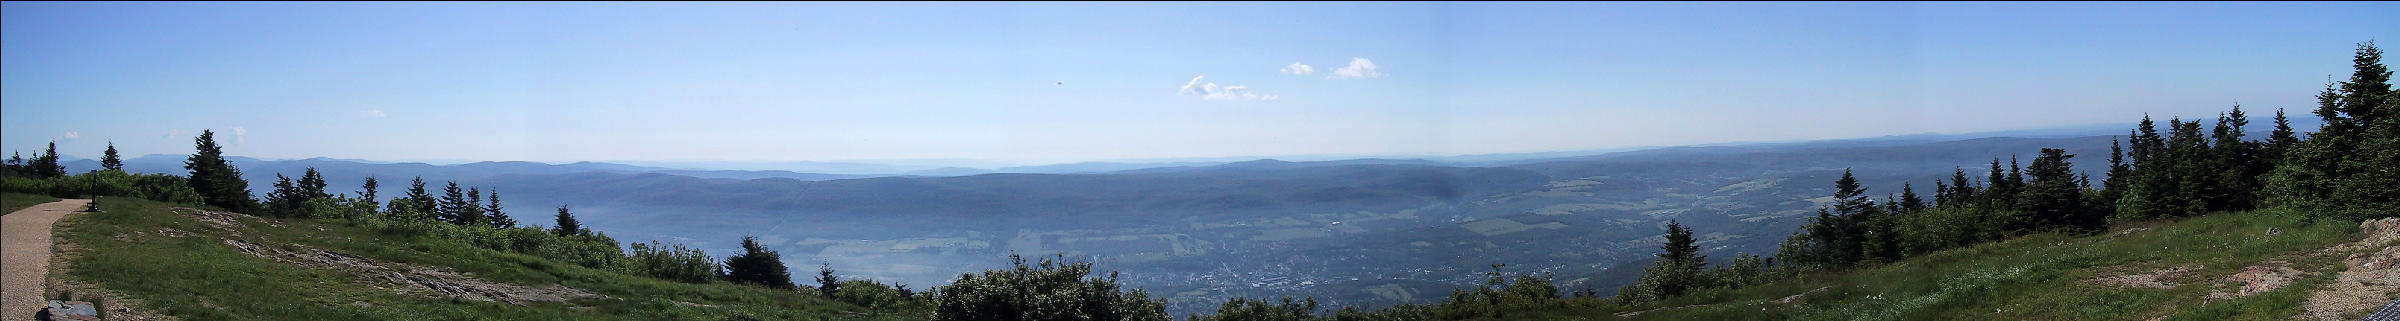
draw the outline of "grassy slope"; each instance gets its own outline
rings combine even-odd
[[[905,317],[866,317],[864,309],[793,292],[726,284],[683,284],[580,267],[525,255],[485,250],[452,240],[387,236],[333,221],[285,220],[249,221],[227,230],[167,210],[172,205],[135,199],[109,198],[108,212],[70,216],[58,232],[77,252],[67,277],[141,300],[144,309],[189,320],[482,320],[505,319],[649,320],[796,319],[912,319]],[[390,262],[402,262],[442,267],[487,280],[533,286],[561,284],[614,297],[520,307],[503,303],[402,294],[374,287],[347,273],[287,264],[243,254],[223,243],[225,237],[263,244],[298,244]],[[190,236],[172,236],[165,229],[194,233]],[[711,307],[693,307],[678,302],[694,303]]]
[[[57,201],[57,198],[44,195],[20,193],[0,193],[0,215],[13,212],[39,204]]]
[[[2131,224],[2148,230],[2079,237],[2057,234],[2035,235],[1998,243],[1948,250],[1895,263],[1841,273],[1820,273],[1796,279],[1732,291],[1713,291],[1657,303],[1636,305],[1580,304],[1548,311],[1549,319],[1616,319],[1613,314],[1648,310],[1634,319],[1675,320],[1937,320],[1942,319],[2033,320],[2150,320],[2281,320],[2298,314],[2307,295],[2344,268],[2338,259],[2349,253],[2325,254],[2322,248],[2359,239],[2357,225],[2328,222],[2309,224],[2274,211],[2217,214],[2171,222],[2148,222]],[[2209,292],[2236,288],[2220,281],[2246,267],[2270,261],[2287,261],[2293,269],[2315,273],[2279,289],[2237,299],[2205,302]],[[2162,279],[2178,286],[2166,289],[2109,287],[2086,282],[2099,277],[2144,273],[2186,265],[2198,268],[2195,272]],[[1776,300],[1820,288],[1826,288],[1792,304],[1780,304]],[[2270,227],[2281,230],[2279,235],[2268,236]],[[2134,227],[2119,227],[2117,233]]]

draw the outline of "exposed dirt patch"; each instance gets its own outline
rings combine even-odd
[[[2367,235],[2361,241],[2337,245],[2327,249],[2332,255],[2348,254],[2344,262],[2348,269],[2335,275],[2333,281],[2311,295],[2304,305],[2304,312],[2299,318],[2322,320],[2342,320],[2344,314],[2373,310],[2393,300],[2395,295],[2400,293],[2400,218],[2389,218],[2361,223],[2362,233]]]
[[[2092,279],[2085,282],[2092,284],[2117,288],[2143,288],[2170,289],[2181,285],[2169,280],[2188,275],[2200,268],[2187,265],[2155,270],[2145,273],[2111,276]]]
[[[1818,288],[1798,294],[1782,298],[1774,302],[1781,304],[1791,304],[1796,303],[1803,299],[1809,295],[1822,292],[1828,290],[1830,286]]]
[[[582,290],[555,284],[537,287],[492,282],[436,268],[411,264],[378,262],[368,258],[311,248],[296,246],[291,249],[256,244],[238,240],[226,239],[224,243],[244,253],[287,263],[310,267],[348,271],[372,283],[398,287],[398,291],[413,292],[483,301],[499,301],[523,306],[538,302],[565,302],[574,299],[607,297]]]
[[[2277,260],[2246,267],[2242,271],[2229,276],[2224,279],[2224,283],[2240,285],[2232,291],[2219,290],[2214,291],[2207,296],[2208,301],[2238,298],[2281,288],[2313,273],[2292,269],[2286,261]]]
[[[178,214],[191,215],[203,222],[209,223],[221,228],[231,228],[240,225],[240,220],[258,220],[256,217],[245,214],[216,211],[212,211],[183,207],[176,207],[171,209],[171,212]]]

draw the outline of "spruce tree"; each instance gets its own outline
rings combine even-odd
[[[45,151],[34,159],[30,165],[36,178],[48,178],[61,176],[65,176],[65,171],[59,160],[60,156],[56,153],[56,145],[54,141],[49,143]]]
[[[426,182],[420,177],[414,177],[405,197],[413,211],[409,213],[396,213],[416,216],[421,218],[430,217],[444,220],[437,214],[436,198],[428,192]]]
[[[2070,159],[2075,156],[2055,148],[2043,148],[2033,163],[2029,174],[2033,177],[2025,193],[2020,199],[2020,207],[2030,212],[2030,227],[2036,230],[2055,227],[2072,227],[2088,231],[2106,228],[2104,217],[2086,209],[2084,195],[2072,171]]]
[[[480,204],[482,201],[482,196],[478,188],[469,188],[465,196],[465,202],[461,209],[465,218],[461,224],[463,225],[486,224],[491,223]]]
[[[572,215],[566,205],[561,205],[557,210],[555,218],[556,222],[556,226],[553,231],[556,235],[563,236],[571,236],[583,233],[583,231],[578,220]]]
[[[841,287],[840,280],[835,274],[829,263],[821,264],[820,273],[816,280],[819,284],[818,290],[821,295],[830,299],[836,297],[839,292]]]
[[[2217,172],[2212,164],[2212,149],[2201,130],[2198,120],[2185,122],[2176,117],[2170,120],[2170,134],[2166,142],[2168,156],[2157,159],[2163,163],[2164,184],[2159,186],[2165,189],[2161,203],[2167,214],[2177,216],[2192,216],[2207,212],[2210,208],[2208,199],[2217,193],[2216,178]]]
[[[1919,195],[1913,192],[1913,186],[1905,182],[1897,205],[1904,211],[1913,212],[1923,210],[1929,207]]]
[[[185,182],[202,196],[204,204],[238,212],[255,212],[257,202],[251,198],[251,193],[239,170],[233,166],[224,158],[222,149],[213,139],[213,131],[205,130],[195,138],[195,154],[186,159],[185,168],[191,172]]]
[[[2280,164],[2285,155],[2286,151],[2299,144],[2299,140],[2285,115],[2284,110],[2279,108],[2276,112],[2273,122],[2275,126],[2262,147],[2263,157],[2272,164]]]
[[[443,195],[435,207],[435,213],[442,221],[457,225],[468,225],[473,224],[472,217],[468,216],[467,208],[473,206],[472,201],[468,201],[465,195],[465,191],[454,182],[447,182]]]
[[[2205,197],[2209,210],[2246,210],[2254,208],[2255,193],[2261,183],[2258,178],[2269,170],[2269,164],[2261,159],[2258,144],[2246,140],[2243,128],[2249,123],[2238,103],[2228,112],[2219,117],[2212,130],[2213,147],[2211,161],[2215,168],[2214,184]]]
[[[101,164],[104,170],[123,171],[123,164],[121,159],[117,150],[113,145],[113,141],[108,143],[101,160]]]
[[[376,177],[368,176],[362,185],[362,190],[358,193],[360,200],[364,202],[367,208],[371,209],[379,207],[377,196],[377,191],[379,183]]]
[[[779,253],[767,249],[756,241],[754,237],[745,237],[741,244],[744,250],[744,254],[727,258],[724,264],[727,269],[726,277],[730,282],[763,286],[774,289],[792,290],[797,289],[780,257]]]
[[[518,223],[503,212],[503,207],[496,189],[488,195],[488,204],[483,208],[483,212],[492,226],[499,228],[514,228]]]
[[[276,181],[272,186],[273,188],[266,196],[265,204],[269,214],[280,217],[292,217],[296,216],[302,194],[291,179],[277,172]]]
[[[320,173],[312,167],[308,167],[304,172],[303,176],[296,182],[302,197],[299,202],[304,203],[310,200],[325,198],[329,198],[332,196],[326,190],[328,183]]]
[[[1690,229],[1681,225],[1672,219],[1667,226],[1658,260],[1648,273],[1653,274],[1655,294],[1661,298],[1679,296],[1704,285],[1703,275],[1706,258],[1697,254],[1700,249],[1696,244],[1696,239]]]

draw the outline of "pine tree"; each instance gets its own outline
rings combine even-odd
[[[447,182],[443,195],[435,207],[435,213],[442,221],[457,225],[468,225],[473,224],[472,217],[467,216],[466,208],[472,206],[472,202],[466,199],[465,191],[454,182]]]
[[[556,226],[553,231],[556,235],[563,236],[571,236],[584,233],[579,222],[570,212],[566,205],[561,205],[557,209],[556,218]]]
[[[1662,252],[1656,255],[1660,258],[1646,274],[1655,282],[1650,289],[1660,298],[1679,296],[1690,291],[1704,286],[1703,274],[1706,261],[1706,257],[1698,255],[1700,249],[1691,230],[1675,221],[1670,220],[1664,237],[1665,241],[1661,246]]]
[[[326,190],[328,183],[320,173],[313,167],[308,167],[304,172],[302,178],[298,180],[297,185],[302,196],[299,202],[304,203],[310,200],[325,198],[330,198],[331,196]]]
[[[56,153],[56,142],[50,142],[46,150],[32,161],[30,165],[36,178],[48,178],[61,176],[65,176],[65,171],[59,160],[60,156]]]
[[[488,204],[482,209],[492,226],[499,228],[514,228],[518,223],[503,212],[503,207],[496,189],[488,195]]]
[[[2249,124],[2238,103],[2228,112],[2219,117],[2212,130],[2214,156],[2211,160],[2216,170],[2213,186],[2204,197],[2209,210],[2248,210],[2254,208],[2255,193],[2261,183],[2258,178],[2270,169],[2269,164],[2260,158],[2260,145],[2246,140],[2243,128]]]
[[[121,159],[117,150],[113,145],[113,141],[109,142],[101,160],[102,167],[106,170],[123,171],[123,164]]]
[[[1947,200],[1937,201],[1937,206],[1962,206],[1973,201],[1977,196],[1978,192],[1973,183],[1964,172],[1962,168],[1954,168],[1954,173],[1950,180],[1948,191],[1942,196],[1936,197]]]
[[[2106,173],[2107,178],[2103,180],[2103,189],[2111,194],[2107,199],[2114,200],[2116,195],[2126,188],[2127,180],[2132,174],[2131,164],[2127,163],[2122,147],[2117,140],[2112,139],[2111,150],[2108,161],[2110,166]]]
[[[2158,186],[2167,189],[2160,205],[2164,206],[2167,214],[2177,216],[2191,216],[2208,212],[2208,198],[2218,193],[2215,180],[2217,171],[2211,165],[2212,148],[2201,131],[2198,120],[2185,122],[2177,118],[2169,120],[2170,134],[2166,143],[2168,157],[2158,159],[2166,163],[2163,169],[2165,184]]]
[[[780,257],[779,253],[767,249],[756,241],[754,237],[745,237],[741,244],[744,250],[744,254],[727,258],[724,264],[727,269],[727,278],[729,282],[759,285],[774,289],[792,290],[797,289]]]
[[[292,180],[282,174],[278,173],[272,190],[267,194],[265,202],[269,214],[281,217],[294,217],[297,213],[301,197],[301,193]]]
[[[2273,121],[2275,125],[2262,149],[2263,157],[2272,164],[2280,164],[2285,157],[2285,152],[2299,144],[2299,140],[2285,115],[2283,109],[2278,108]]]
[[[414,177],[404,198],[414,211],[407,213],[395,213],[415,216],[420,218],[431,217],[438,219],[447,219],[439,216],[436,203],[436,198],[428,192],[425,181],[420,177]]]
[[[485,214],[481,205],[480,205],[482,198],[479,188],[469,188],[465,196],[463,205],[460,207],[462,219],[461,225],[490,224],[489,219]]]
[[[2007,172],[2005,172],[2001,166],[1998,158],[1994,158],[1991,162],[1986,183],[1987,188],[1982,199],[1994,202],[2007,202],[2014,198],[2014,186],[2010,185],[2010,181],[2007,177]]]
[[[1905,182],[1897,204],[1902,211],[1912,212],[1924,210],[1929,207],[1919,195],[1913,192],[1913,186]]]
[[[370,176],[365,178],[361,192],[358,193],[360,200],[364,202],[367,208],[371,209],[379,207],[377,196],[377,191],[379,183],[376,177]]]
[[[221,147],[213,139],[213,131],[205,130],[195,138],[195,153],[185,161],[185,168],[192,172],[186,178],[186,183],[201,195],[206,205],[213,206],[236,212],[255,212],[257,202],[251,198],[251,193],[239,170],[227,162],[223,156]]]
[[[2055,148],[2043,148],[2033,164],[2030,173],[2033,179],[2029,184],[2026,192],[2020,199],[2020,207],[2030,212],[2031,226],[2034,230],[2056,227],[2069,227],[2091,231],[2105,228],[2105,217],[2086,209],[2084,195],[2071,168],[2070,159],[2075,156]]]
[[[2355,130],[2345,133],[2347,145],[2336,162],[2333,178],[2330,209],[2342,220],[2357,220],[2400,216],[2400,188],[2393,188],[2400,185],[2400,99],[2396,99],[2390,79],[2393,74],[2381,61],[2382,53],[2371,41],[2360,45],[2353,59],[2354,74],[2350,79],[2341,83],[2340,112],[2348,116]]]
[[[820,284],[818,288],[820,294],[827,298],[835,298],[841,289],[840,280],[835,274],[829,263],[821,265],[820,273],[816,280]]]

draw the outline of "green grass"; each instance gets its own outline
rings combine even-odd
[[[60,199],[44,195],[8,192],[10,193],[0,193],[0,215],[17,211],[35,205],[52,202]]]
[[[720,283],[702,284],[677,283],[588,268],[520,254],[486,250],[452,240],[389,236],[330,220],[262,220],[223,229],[168,210],[172,205],[136,199],[108,198],[108,212],[69,216],[58,233],[78,250],[67,277],[140,299],[143,309],[188,320],[581,320],[870,319],[899,320],[922,319],[922,314],[893,311],[873,311],[796,292]],[[385,262],[402,262],[440,267],[485,280],[533,286],[560,284],[612,297],[527,306],[407,294],[377,288],[346,272],[287,264],[244,254],[223,243],[222,239],[237,239],[264,245],[295,244],[361,256]],[[678,301],[712,306],[694,308]],[[191,235],[170,235],[169,229]]]
[[[1627,305],[1597,303],[1571,304],[1534,319],[1616,319],[1614,313],[1670,308],[1642,313],[1634,319],[1662,320],[2143,320],[2163,317],[2170,320],[2282,320],[2299,314],[2309,293],[2325,284],[2342,269],[2340,254],[2323,254],[2321,249],[2360,238],[2355,225],[2336,222],[2305,223],[2294,215],[2270,210],[2253,212],[2223,213],[2174,221],[2138,222],[2149,229],[2121,235],[2112,233],[2089,236],[2039,234],[2001,242],[1942,251],[1894,263],[1837,273],[1815,273],[1791,280],[1735,290],[1714,290],[1654,303]],[[2206,301],[2209,292],[2235,289],[2221,281],[2247,267],[2271,261],[2286,261],[2293,269],[2315,273],[2280,289],[2230,300]],[[2099,277],[2144,273],[2177,266],[2198,267],[2192,272],[2162,279],[2177,285],[2168,289],[2110,287],[2086,282]],[[1793,304],[1781,304],[1774,301],[1818,288],[1826,289]],[[2269,237],[2270,227],[2282,232]]]

